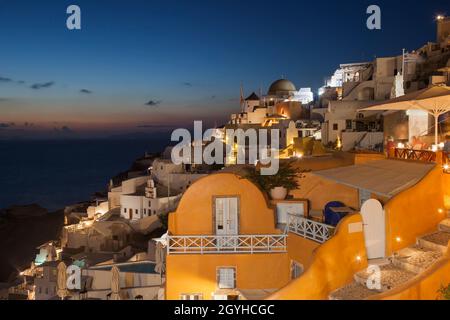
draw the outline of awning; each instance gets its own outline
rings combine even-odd
[[[390,198],[404,190],[409,188],[414,185],[427,175],[435,166],[435,163],[426,163],[412,162],[397,160],[385,160],[372,161],[367,163],[312,172],[312,174],[355,188],[365,190],[381,196]]]

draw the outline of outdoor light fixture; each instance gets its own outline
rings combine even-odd
[[[442,208],[439,208],[438,211],[438,213],[442,214],[444,211]]]
[[[357,255],[359,256],[356,256],[356,260],[359,262],[361,262],[362,258],[361,260],[361,256]]]
[[[450,168],[449,164],[444,164],[443,167],[444,170],[447,171],[450,169]]]
[[[444,16],[442,15],[437,15],[436,17],[436,21],[437,19],[439,21],[444,19]]]
[[[396,242],[400,243],[401,242],[401,238],[400,237],[396,237]]]

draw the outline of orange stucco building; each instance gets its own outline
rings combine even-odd
[[[347,160],[334,164],[328,163],[324,160],[300,181],[300,187],[290,192],[294,199],[269,202],[265,194],[249,181],[231,173],[216,174],[200,179],[189,188],[183,197],[176,212],[170,213],[167,265],[166,299],[328,299],[333,292],[352,283],[356,274],[365,270],[377,256],[385,259],[404,249],[412,250],[420,237],[435,232],[450,209],[450,174],[443,172],[441,163],[406,162],[402,160],[382,160],[378,157],[371,156],[367,159],[356,156],[350,164]],[[391,290],[371,293],[370,299],[435,299],[439,287],[450,283],[449,264],[450,255],[446,244],[446,253],[430,267]],[[347,216],[334,228],[309,217],[309,210],[320,210],[329,201],[338,200],[355,209],[354,213]],[[376,223],[379,229],[369,230],[373,221],[362,204],[369,200],[379,201],[380,209]],[[279,204],[283,204],[295,211],[290,205],[303,204],[302,215],[291,215],[280,224]],[[377,179],[365,179],[365,173],[372,171],[377,175]],[[384,180],[392,182],[388,189]],[[375,251],[373,246],[382,248]],[[328,170],[321,171],[320,166]]]
[[[276,290],[287,284],[290,279],[290,261],[287,253],[286,236],[282,231],[276,228],[276,219],[274,211],[269,205],[263,193],[252,182],[230,173],[219,173],[201,179],[192,185],[183,196],[177,210],[169,215],[169,244],[167,262],[166,299],[231,299],[247,297],[257,297]]]

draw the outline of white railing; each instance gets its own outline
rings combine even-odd
[[[186,236],[168,236],[168,247],[167,245],[168,254],[206,254],[229,253],[248,253],[252,254],[257,253],[277,253],[286,252],[287,248],[287,235],[283,234],[275,235],[247,235],[225,236],[218,235]]]
[[[298,215],[289,214],[288,217],[289,221],[287,227],[288,231],[303,237],[314,241],[319,243],[323,243],[329,239],[334,233],[335,227],[322,223],[317,222]]]

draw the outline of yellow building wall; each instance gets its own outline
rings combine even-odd
[[[290,194],[294,196],[294,198],[307,199],[309,200],[310,209],[315,210],[322,210],[328,202],[337,200],[342,202],[346,205],[355,208],[359,208],[359,193],[357,189],[353,188],[322,178],[311,173],[305,173],[303,179],[299,179],[300,187],[290,191]]]
[[[219,196],[239,196],[239,234],[247,235],[258,234],[282,234],[281,230],[276,229],[275,212],[269,205],[266,196],[252,183],[231,173],[219,173],[202,178],[192,185],[183,196],[175,213],[169,214],[169,231],[171,235],[210,235],[215,234],[213,219],[213,198]],[[166,299],[179,299],[181,294],[202,293],[204,299],[212,299],[212,293],[217,290],[217,267],[237,267],[237,289],[277,289],[287,284],[290,277],[290,261],[287,253],[253,254],[197,254],[167,255],[167,264]]]
[[[287,243],[288,241],[288,254],[290,259],[302,264],[304,269],[305,270],[309,268],[313,260],[313,255],[316,249],[320,247],[321,244],[304,238],[289,232]]]
[[[384,207],[386,215],[386,252],[388,256],[396,251],[415,243],[417,237],[437,230],[437,226],[446,216],[446,212],[444,204],[445,194],[449,194],[450,188],[448,177],[443,177],[444,175],[441,167],[437,166],[416,185],[400,193],[386,203]]]
[[[203,299],[212,299],[212,293],[218,289],[217,284],[217,276],[216,272],[218,267],[236,267],[236,283],[237,289],[277,289],[283,287],[289,282],[290,276],[290,262],[287,253],[275,253],[271,254],[226,254],[204,255],[171,255],[167,256],[166,299],[171,300],[175,300],[180,299],[180,294],[193,293],[199,293],[203,294]]]
[[[312,263],[309,268],[303,275],[269,297],[268,299],[291,300],[316,300],[327,299],[330,292],[352,281],[354,273],[367,267],[367,260],[363,232],[349,232],[349,224],[362,223],[362,218],[360,214],[354,214],[344,218],[337,227],[336,234],[329,240],[318,248],[315,252]],[[297,250],[303,250],[300,246]]]
[[[215,233],[213,219],[213,199],[217,196],[238,196],[240,204],[239,221],[239,234],[277,234],[282,232],[275,228],[276,222],[276,218],[274,210],[269,207],[267,198],[253,183],[246,179],[241,178],[231,173],[220,173],[207,176],[199,180],[190,187],[183,196],[175,213],[169,214],[169,232],[173,235],[211,235]]]
[[[372,161],[387,159],[384,153],[356,153],[355,156],[355,165],[362,164]]]

